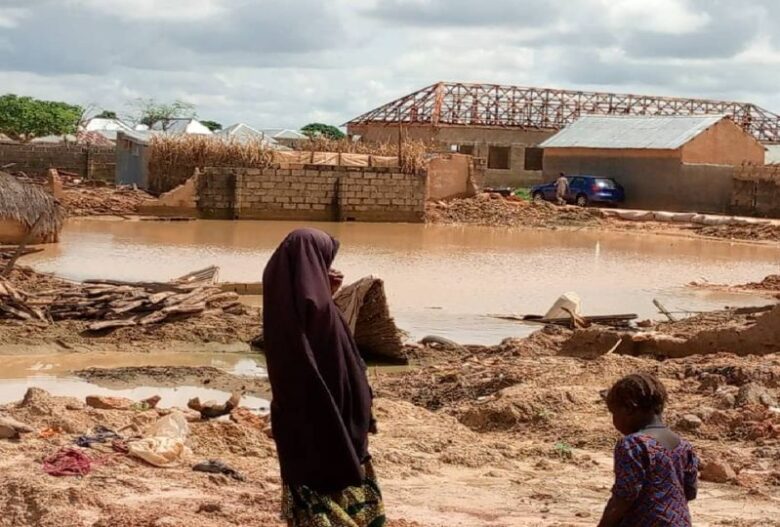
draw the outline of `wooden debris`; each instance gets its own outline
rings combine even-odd
[[[87,330],[96,332],[138,325],[145,326],[205,313],[215,315],[224,312],[233,312],[240,307],[238,294],[224,292],[213,283],[219,269],[211,267],[166,283],[137,283],[95,280],[37,294],[31,294],[15,289],[8,280],[0,278],[0,318],[10,318],[28,323],[33,322],[47,323],[62,320],[92,320]]]

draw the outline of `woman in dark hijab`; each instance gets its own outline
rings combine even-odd
[[[263,325],[265,353],[272,390],[271,416],[272,430],[277,447],[284,489],[282,511],[288,525],[296,527],[379,527],[384,525],[383,505],[368,454],[368,434],[372,426],[372,395],[366,375],[366,368],[345,320],[332,299],[331,281],[335,276],[330,269],[339,247],[338,242],[326,233],[311,228],[291,232],[270,259],[263,276]]]

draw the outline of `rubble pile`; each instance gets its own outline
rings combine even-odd
[[[150,194],[132,187],[118,186],[93,187],[81,185],[74,185],[64,187],[61,201],[69,216],[76,217],[107,215],[121,216],[138,214],[139,207],[145,202],[154,198]]]
[[[151,325],[206,313],[213,314],[227,313],[242,314],[244,310],[237,293],[223,291],[214,285],[217,268],[212,267],[186,275],[171,282],[128,283],[105,280],[95,280],[79,283],[62,280],[53,282],[54,288],[29,292],[14,284],[11,279],[0,278],[0,318],[29,322],[45,326],[55,321],[72,320],[86,320],[93,321],[86,327],[90,331],[100,331],[122,327]]]
[[[757,225],[753,224],[751,225],[731,225],[709,226],[698,229],[698,233],[705,236],[729,239],[780,242],[780,225],[776,224]]]
[[[497,194],[482,193],[476,197],[433,202],[427,205],[426,218],[429,223],[460,224],[472,224],[490,226],[509,226],[544,227],[597,225],[601,222],[598,210],[571,206],[560,207],[548,202],[531,202],[516,198],[504,198]]]

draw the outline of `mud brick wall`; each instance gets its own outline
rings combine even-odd
[[[115,181],[116,163],[115,147],[100,147],[66,144],[47,145],[39,144],[0,144],[0,166],[15,163],[6,170],[14,172],[24,172],[31,176],[44,176],[50,167],[64,171],[74,173],[85,179],[97,179],[111,182]]]
[[[740,167],[734,179],[731,203],[731,211],[736,214],[763,217],[780,218],[780,165],[759,166],[755,165],[747,165]]]
[[[344,167],[320,165],[306,165],[296,169],[278,168],[206,168],[199,178],[198,207],[204,217],[233,217],[241,219],[331,221],[401,222],[422,222],[424,218],[424,207],[426,191],[426,176],[404,174],[396,169],[373,167]]]
[[[197,179],[197,194],[196,201],[200,216],[207,219],[236,219],[236,184],[240,174],[236,173],[238,169],[219,169],[200,174]]]

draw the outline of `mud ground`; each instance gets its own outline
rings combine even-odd
[[[780,355],[738,356],[726,353],[669,360],[608,354],[589,359],[566,356],[565,345],[573,336],[570,330],[553,328],[494,347],[447,349],[421,348],[416,368],[390,373],[373,368],[368,373],[378,395],[375,410],[380,432],[371,442],[392,527],[594,526],[612,485],[610,452],[617,438],[603,400],[603,392],[621,375],[640,370],[657,374],[671,391],[666,419],[694,443],[705,465],[727,466],[731,477],[723,482],[702,481],[700,497],[692,506],[696,526],[769,527],[780,525],[780,411]],[[98,424],[118,429],[133,422],[143,428],[168,410],[109,411],[86,408],[83,401],[52,397],[35,390],[23,401],[0,408],[0,414],[12,416],[38,430],[58,425],[64,432],[47,440],[34,433],[17,442],[0,441],[0,500],[6,504],[0,525],[29,526],[283,526],[277,519],[280,489],[274,445],[259,427],[230,421],[192,422],[188,443],[194,453],[184,466],[168,469],[155,468],[117,453],[87,451],[98,463],[85,478],[54,478],[41,471],[41,460]],[[214,370],[126,368],[79,373],[93,382],[127,384],[152,381],[172,382],[229,382]],[[245,474],[246,482],[190,471],[191,463],[218,458]]]
[[[558,229],[600,229],[691,237],[702,237],[716,239],[764,243],[780,243],[780,225],[710,226],[703,226],[691,224],[650,221],[635,222],[604,216],[599,209],[578,207],[569,205],[561,207],[548,202],[530,202],[517,198],[504,199],[498,195],[482,194],[474,198],[456,199],[447,201],[429,202],[426,207],[426,221],[430,223]]]

